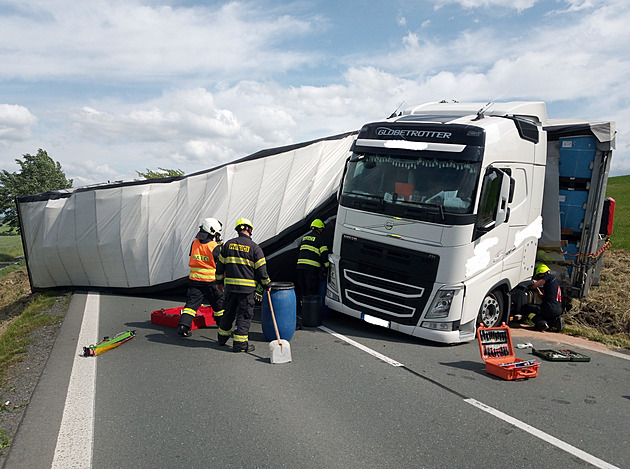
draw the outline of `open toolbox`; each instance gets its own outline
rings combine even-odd
[[[586,362],[590,361],[590,357],[574,351],[565,349],[563,350],[558,350],[548,349],[540,350],[532,349],[533,354],[542,358],[549,361],[565,361]]]
[[[482,358],[486,364],[486,371],[491,374],[506,380],[511,380],[537,377],[540,361],[536,360],[523,360],[516,357],[515,356],[509,327],[504,323],[499,327],[486,328],[482,325],[478,328],[477,333],[479,346]]]
[[[151,313],[151,323],[177,328],[181,316],[181,312],[184,307],[180,307],[156,310]],[[213,311],[211,307],[202,305],[197,311],[197,313],[191,325],[191,330],[208,327],[215,324],[213,316]]]

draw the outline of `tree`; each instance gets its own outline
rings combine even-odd
[[[19,231],[19,222],[15,198],[19,196],[31,195],[51,191],[72,188],[73,179],[67,180],[59,162],[53,161],[44,150],[39,149],[36,155],[24,154],[23,160],[15,159],[21,171],[11,173],[5,169],[0,172],[0,212],[4,217],[3,224]]]
[[[172,177],[177,177],[182,176],[185,174],[183,170],[177,169],[176,170],[172,169],[166,169],[158,167],[158,171],[154,171],[147,168],[146,172],[135,171],[139,176],[145,179],[154,179]],[[136,181],[140,181],[137,178]]]

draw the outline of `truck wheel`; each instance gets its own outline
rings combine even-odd
[[[503,295],[497,290],[496,290],[487,294],[482,303],[478,316],[477,322],[479,324],[483,323],[485,327],[496,327],[501,325],[504,316]]]

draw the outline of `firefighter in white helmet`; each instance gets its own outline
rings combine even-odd
[[[221,246],[221,235],[222,225],[220,221],[214,218],[204,218],[190,249],[189,258],[190,273],[188,281],[187,302],[182,312],[178,327],[178,334],[184,337],[190,337],[192,323],[198,309],[203,303],[209,303],[213,310],[214,321],[218,324],[224,311],[224,293],[217,288],[216,273],[216,264]]]

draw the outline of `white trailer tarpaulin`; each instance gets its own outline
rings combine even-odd
[[[235,162],[205,171],[182,177],[86,187],[17,198],[24,247],[31,284],[33,290],[64,287],[79,287],[125,289],[150,289],[175,285],[184,281],[189,273],[188,262],[189,247],[204,217],[215,217],[223,223],[223,238],[228,239],[235,235],[233,228],[239,217],[249,218],[254,224],[253,239],[265,249],[266,257],[309,229],[310,217],[321,216],[327,205],[336,209],[336,192],[350,148],[356,133],[349,133],[310,142],[258,152]]]

